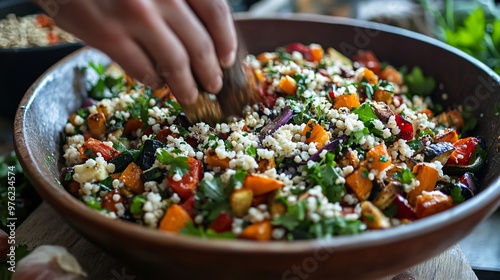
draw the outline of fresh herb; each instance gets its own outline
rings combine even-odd
[[[342,177],[335,168],[334,153],[327,153],[324,159],[310,167],[306,167],[305,169],[307,173],[307,179],[312,183],[310,186],[320,185],[324,194],[328,198],[330,202],[334,203],[340,201],[341,197],[345,194],[345,188],[343,183],[339,184],[336,183],[338,179]]]
[[[110,176],[108,176],[108,177],[98,183],[98,184],[102,190],[110,192],[113,188],[112,184],[113,180],[114,179]]]
[[[175,156],[170,155],[170,153],[163,149],[161,149],[155,153],[157,158],[160,162],[161,163],[165,165],[170,165],[170,168],[168,172],[168,176],[171,177],[175,175],[176,174],[180,175],[181,177],[188,173],[191,167],[188,163],[188,158],[184,156],[179,156],[173,157]]]
[[[216,233],[213,229],[209,229],[211,228],[205,230],[203,226],[196,227],[193,223],[190,222],[186,224],[186,227],[181,229],[179,233],[186,235],[200,237],[203,239],[236,239],[237,237],[236,235],[231,232]]]
[[[373,111],[372,107],[371,106],[367,101],[360,106],[352,111],[354,113],[358,115],[359,120],[360,120],[364,123],[366,127],[370,126],[373,120],[378,120],[378,118]]]
[[[414,67],[411,72],[407,73],[405,68],[401,70],[403,77],[404,81],[408,88],[408,92],[410,99],[413,95],[424,96],[428,96],[434,91],[436,84],[435,80],[431,77],[425,77],[422,71],[419,67]]]
[[[456,185],[454,185],[451,189],[451,195],[455,203],[461,203],[466,200],[465,199],[463,195],[462,196],[462,191],[460,187]]]
[[[89,68],[84,69],[92,69],[97,76],[97,80],[92,84],[88,90],[89,97],[99,100],[106,98],[110,98],[118,96],[119,93],[125,90],[125,81],[123,76],[115,77],[113,75],[106,73],[105,67],[101,64],[96,64],[92,62],[89,62]]]
[[[88,158],[95,159],[97,156],[92,149],[86,149],[84,153]]]
[[[233,150],[233,146],[230,140],[225,140],[224,143],[226,151],[231,151]]]
[[[359,93],[364,94],[365,94],[368,99],[373,99],[374,91],[375,93],[374,85],[371,84],[365,81],[363,81],[359,83]]]
[[[136,120],[140,119],[144,124],[144,126],[147,126],[147,124],[149,117],[148,108],[149,110],[149,99],[143,96],[139,96],[135,101],[135,102],[128,105],[127,108],[130,111],[132,119],[136,119]]]
[[[130,208],[130,213],[135,215],[139,215],[143,213],[143,209],[142,211],[143,206],[146,201],[146,198],[142,195],[135,195],[133,199]]]
[[[169,98],[169,99],[163,102],[166,108],[170,109],[168,110],[171,116],[176,116],[183,112],[181,105],[173,98]]]
[[[306,76],[304,74],[300,73],[296,73],[293,78],[296,82],[297,87],[297,91],[299,94],[300,95],[304,93],[307,88],[306,80]]]
[[[349,139],[347,145],[350,146],[353,144],[356,144],[360,142],[362,138],[370,134],[369,128],[365,127],[361,130],[352,131]]]
[[[421,0],[423,7],[432,14],[437,25],[436,36],[441,40],[471,55],[480,60],[492,68],[495,72],[500,74],[500,10],[494,5],[493,1],[476,1],[476,9],[464,9],[456,8],[452,0],[447,0],[443,14],[434,6],[430,0]],[[462,12],[467,10],[467,15]]]
[[[201,215],[204,217],[203,222],[207,225],[217,218],[222,211],[230,211],[231,207],[229,201],[229,197],[236,187],[241,187],[247,174],[243,169],[237,169],[235,174],[232,175],[226,184],[223,183],[220,177],[213,178],[212,180],[201,180],[199,188],[195,196],[195,208],[199,210]]]
[[[277,53],[279,59],[284,62],[285,61],[291,61],[293,60],[292,56],[288,53],[286,51],[284,48],[278,48],[274,51]]]
[[[423,147],[422,138],[418,138],[416,139],[412,139],[414,140],[407,141],[408,146],[413,150],[416,151],[418,151]]]
[[[394,179],[401,181],[404,184],[410,185],[412,183],[412,179],[416,178],[415,177],[414,173],[409,169],[407,168],[403,168],[401,172],[395,172],[394,175]]]
[[[257,157],[257,148],[254,146],[252,145],[250,146],[245,150],[246,154],[247,154],[255,158]]]
[[[369,169],[364,169],[362,173],[361,172],[361,177],[364,178],[368,178],[368,177],[370,173],[368,170]]]

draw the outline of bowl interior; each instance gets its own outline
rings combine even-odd
[[[462,105],[471,107],[473,113],[478,120],[478,125],[473,134],[482,136],[486,140],[488,155],[488,165],[481,177],[481,185],[486,188],[474,198],[450,210],[406,226],[375,232],[369,232],[356,236],[340,237],[325,242],[320,246],[334,246],[338,253],[359,248],[402,242],[407,239],[416,238],[456,224],[478,213],[474,220],[463,224],[465,228],[450,228],[449,239],[440,238],[435,248],[427,248],[428,253],[415,254],[414,260],[401,263],[408,266],[438,253],[465,236],[473,227],[498,207],[500,194],[500,156],[497,150],[500,127],[500,119],[495,116],[494,104],[500,104],[500,78],[484,65],[460,52],[437,41],[408,31],[372,23],[326,17],[295,15],[297,16],[268,19],[252,19],[239,15],[237,24],[250,54],[273,50],[277,47],[293,42],[314,43],[333,47],[347,55],[354,53],[357,49],[371,49],[382,60],[397,66],[420,66],[424,72],[442,83],[442,91],[448,94],[448,100],[440,100],[441,94],[434,96],[446,106]],[[62,215],[83,234],[101,245],[114,240],[106,235],[120,232],[120,240],[138,240],[142,249],[150,245],[210,252],[246,252],[261,256],[265,254],[292,254],[298,252],[312,252],[317,245],[318,241],[305,241],[290,243],[263,244],[240,241],[206,241],[180,236],[168,236],[133,225],[118,221],[111,221],[93,212],[66,192],[59,184],[59,171],[62,165],[61,157],[60,136],[68,116],[78,108],[86,95],[82,75],[77,69],[91,61],[108,64],[110,59],[96,50],[85,49],[65,59],[49,70],[32,86],[21,102],[21,106],[16,115],[15,128],[16,149],[28,175],[42,196]],[[100,232],[85,230],[85,227],[100,228]],[[107,250],[119,250],[110,245]],[[395,264],[390,264],[387,269],[394,269]]]

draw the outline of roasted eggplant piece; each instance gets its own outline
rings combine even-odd
[[[376,197],[373,201],[373,204],[379,208],[379,209],[383,210],[390,206],[393,202],[397,195],[401,193],[402,188],[401,187],[401,183],[397,181],[393,180],[395,181],[392,181],[382,189],[382,190]]]
[[[382,102],[374,102],[371,104],[374,110],[375,115],[379,118],[381,122],[386,123],[387,123],[390,117],[394,115],[390,108],[386,103]]]
[[[444,166],[455,149],[453,145],[451,143],[447,142],[440,142],[438,143],[434,143],[424,147],[423,152],[425,156],[425,161],[428,162],[432,162],[437,161],[441,162]]]
[[[142,150],[137,159],[137,164],[142,170],[146,170],[150,168],[151,168],[155,161],[156,157],[156,150],[159,148],[165,147],[165,144],[157,140],[153,140],[149,139],[145,141],[143,145],[144,145]]]

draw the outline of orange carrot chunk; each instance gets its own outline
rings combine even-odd
[[[187,222],[192,222],[191,218],[184,208],[176,204],[169,207],[165,215],[161,221],[158,229],[162,231],[179,233],[181,229],[185,228]]]

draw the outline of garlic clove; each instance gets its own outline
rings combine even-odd
[[[81,267],[76,258],[72,255],[63,246],[43,245],[38,247],[27,256],[19,261],[15,269],[15,272],[12,277],[12,280],[47,280],[51,279],[66,280],[72,280],[81,279],[87,276]]]

